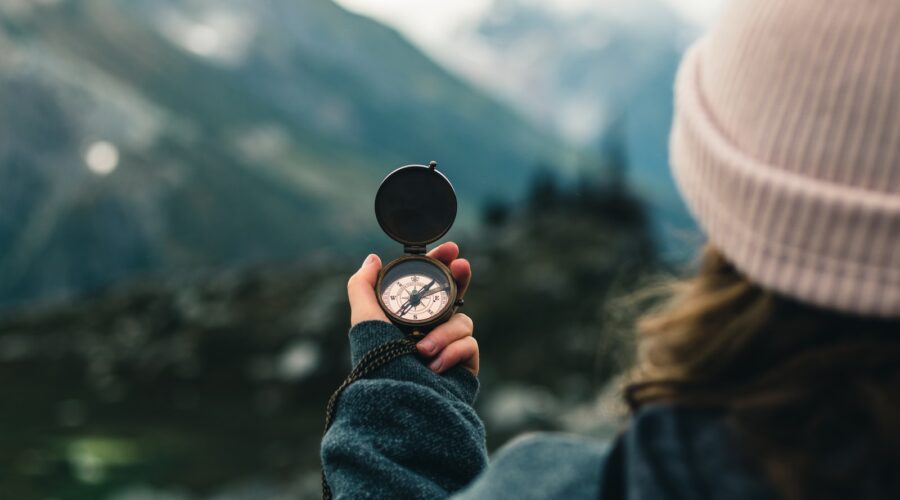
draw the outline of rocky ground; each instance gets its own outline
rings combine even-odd
[[[276,264],[213,275],[172,276],[114,289],[79,301],[6,314],[0,322],[0,371],[4,404],[0,406],[0,484],[4,498],[112,499],[173,499],[314,498],[318,496],[318,450],[325,400],[347,372],[345,281],[357,263],[325,261]],[[617,401],[615,377],[630,360],[630,320],[634,312],[620,296],[636,287],[656,266],[640,207],[619,189],[585,184],[561,190],[549,179],[535,183],[528,207],[513,211],[501,205],[486,207],[484,229],[460,244],[473,265],[475,277],[465,308],[474,319],[482,351],[482,393],[478,404],[493,449],[520,432],[531,430],[565,430],[606,437],[614,433],[623,410]]]

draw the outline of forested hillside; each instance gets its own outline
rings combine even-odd
[[[0,481],[2,492],[18,499],[166,499],[319,498],[318,447],[326,398],[348,371],[346,281],[359,262],[329,259],[198,277],[183,276],[115,290],[64,306],[17,314],[0,322],[0,378],[18,381],[8,405],[0,406],[0,469],[7,472]],[[487,426],[490,447],[495,447],[522,430],[557,429],[607,436],[617,425],[616,393],[606,385],[629,359],[628,323],[633,311],[621,298],[657,268],[642,207],[619,185],[586,181],[560,185],[549,175],[535,179],[524,209],[494,203],[484,207],[481,227],[460,243],[464,255],[472,260],[474,279],[464,310],[473,317],[482,351],[482,389],[478,404]]]

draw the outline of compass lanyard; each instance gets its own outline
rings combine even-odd
[[[345,389],[352,383],[365,377],[375,370],[402,356],[417,352],[415,337],[409,337],[403,339],[391,341],[371,350],[361,358],[358,364],[330,397],[326,407],[324,435],[332,425],[338,399]],[[322,475],[323,500],[332,500],[332,492],[327,482],[323,468]]]

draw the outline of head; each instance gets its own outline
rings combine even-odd
[[[721,409],[745,444],[751,463],[756,463],[786,499],[860,498],[858,486],[871,483],[875,488],[870,497],[881,497],[885,491],[900,493],[900,482],[895,474],[900,458],[900,320],[851,315],[806,304],[764,289],[742,274],[713,247],[706,247],[696,276],[674,284],[669,301],[639,323],[640,338],[637,364],[625,396],[633,410],[655,402]]]
[[[680,191],[709,240],[696,276],[674,286],[671,300],[640,323],[639,362],[627,395],[632,407],[661,402],[722,408],[747,445],[747,449],[781,492],[788,498],[858,498],[860,493],[900,495],[900,485],[895,472],[900,463],[900,31],[900,3],[893,0],[733,0],[714,28],[687,52],[676,83],[676,114],[671,137],[671,163]]]

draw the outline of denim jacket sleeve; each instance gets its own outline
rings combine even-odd
[[[478,381],[469,371],[457,366],[440,375],[430,371],[416,355],[401,357],[378,369],[365,378],[349,385],[338,401],[333,424],[322,440],[321,455],[324,472],[335,498],[437,498],[446,497],[468,485],[487,465],[484,426],[472,408],[478,389]],[[365,353],[380,345],[403,337],[403,333],[393,325],[379,321],[365,321],[350,329],[351,356],[354,367]]]

